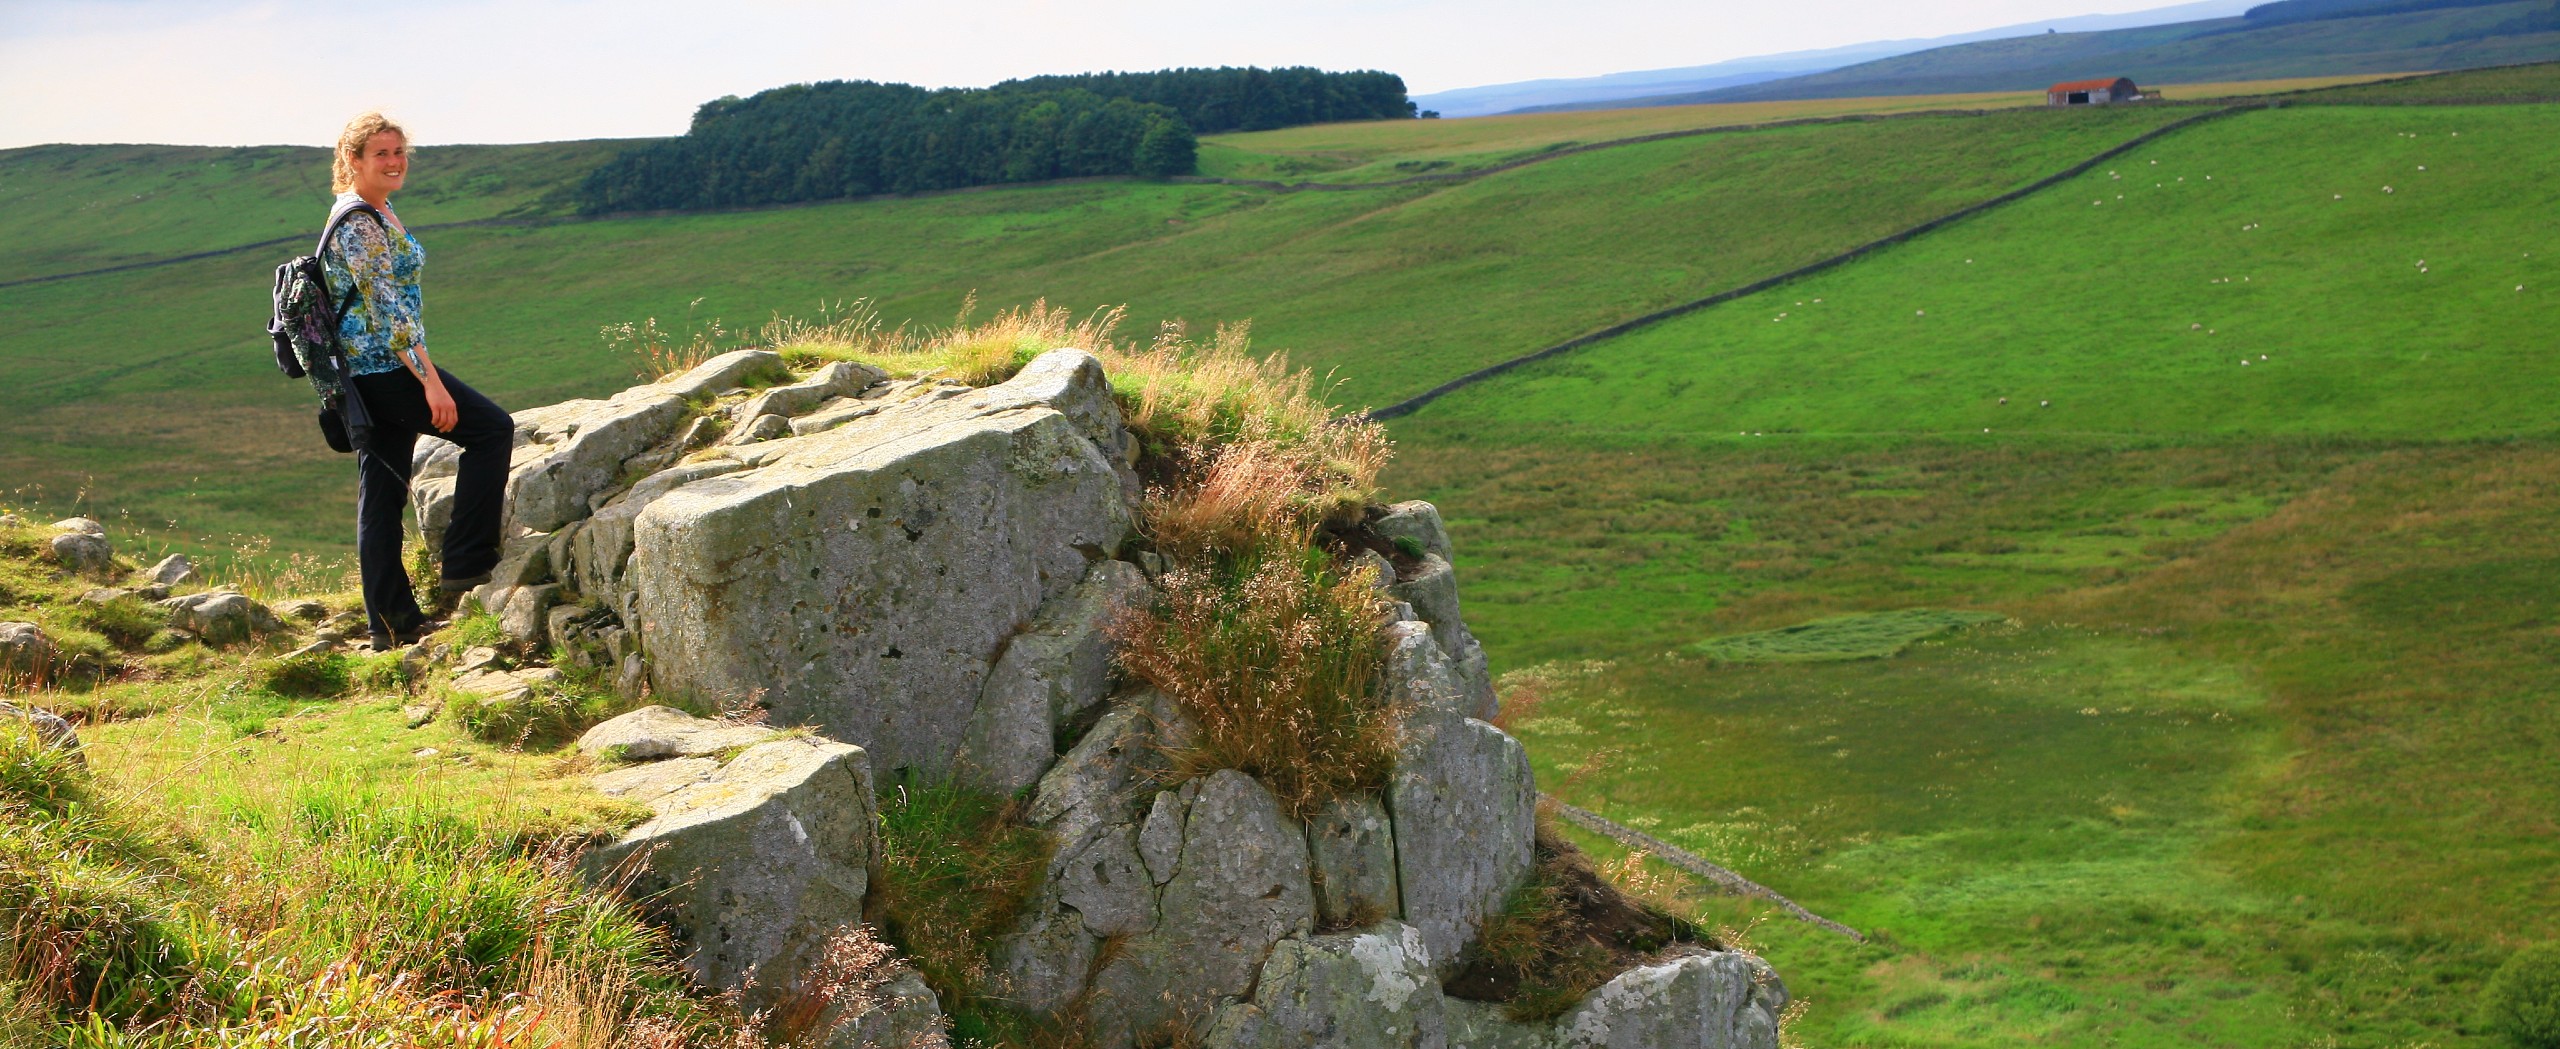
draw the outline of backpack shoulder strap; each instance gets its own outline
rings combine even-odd
[[[368,215],[378,224],[387,228],[387,223],[377,208],[359,199],[352,202],[343,203],[334,207],[313,254],[314,259],[322,257],[340,226],[352,215],[362,213]]]

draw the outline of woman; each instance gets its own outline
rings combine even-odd
[[[389,196],[404,186],[410,160],[406,131],[379,113],[367,112],[348,123],[337,140],[332,182],[342,208],[359,199],[380,214],[351,213],[321,253],[331,299],[340,311],[339,333],[354,387],[372,416],[371,438],[356,448],[359,470],[358,553],[373,648],[385,650],[410,644],[439,625],[417,603],[402,558],[404,519],[416,438],[429,432],[462,446],[453,515],[443,538],[441,590],[450,597],[487,581],[499,557],[502,505],[515,424],[507,412],[432,363],[421,318],[423,250],[389,206]]]

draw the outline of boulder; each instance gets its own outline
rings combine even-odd
[[[66,571],[76,574],[91,575],[107,571],[113,567],[113,548],[102,534],[66,530],[54,536],[49,545],[52,559]]]
[[[762,350],[738,350],[719,355],[679,375],[659,380],[653,387],[683,398],[701,398],[753,382],[789,378],[788,367],[778,354]]]
[[[1222,1007],[1202,1042],[1209,1049],[1317,1049],[1321,1047],[1360,1047],[1364,1049],[1443,1049],[1447,1045],[1445,1003],[1419,931],[1400,923],[1387,922],[1364,932],[1279,942],[1263,966],[1251,1000]]]
[[[952,767],[990,668],[1011,636],[1120,544],[1133,518],[1113,464],[1098,449],[1082,419],[1117,427],[1117,411],[1096,358],[1063,349],[1043,356],[1012,383],[903,400],[862,421],[810,436],[767,442],[752,468],[683,485],[653,502],[636,517],[630,583],[654,687],[709,698],[763,693],[776,717],[865,745],[879,767],[945,775]]]
[[[882,405],[851,398],[841,398],[821,406],[818,410],[791,420],[792,433],[797,436],[825,431],[877,413]]]
[[[1758,958],[1737,952],[1698,952],[1626,971],[1594,991],[1555,1023],[1555,1049],[1778,1049],[1778,1019],[1790,997],[1775,973]]]
[[[84,517],[73,517],[57,521],[52,526],[58,533],[89,535],[104,538],[107,533],[102,523],[96,520]]]
[[[1375,798],[1359,797],[1334,800],[1308,823],[1308,837],[1319,920],[1331,927],[1365,926],[1401,911],[1396,868],[1396,850],[1392,827],[1382,804]]]
[[[1487,659],[1482,646],[1465,625],[1460,613],[1457,583],[1452,565],[1440,554],[1432,552],[1399,576],[1399,581],[1387,588],[1391,598],[1410,604],[1416,617],[1432,624],[1435,640],[1450,660],[1463,693],[1470,705],[1469,716],[1488,717],[1493,715],[1494,697]]]
[[[1426,501],[1413,500],[1394,504],[1385,508],[1385,513],[1369,523],[1373,531],[1397,545],[1401,551],[1409,546],[1417,548],[1425,554],[1438,557],[1445,561],[1454,561],[1453,548],[1441,516],[1434,505]]]
[[[142,580],[165,587],[173,587],[186,582],[194,577],[192,562],[184,555],[173,553],[141,573]]]
[[[939,1007],[938,997],[913,969],[900,972],[876,992],[879,1003],[839,1029],[826,1043],[826,1049],[950,1049],[948,1022]]]
[[[595,498],[620,484],[625,462],[666,441],[687,418],[687,401],[758,377],[788,374],[779,356],[768,351],[740,350],[718,356],[678,376],[631,388],[604,400],[578,399],[515,413],[516,439],[506,492],[507,527],[547,533],[589,515]],[[439,441],[420,455],[414,476],[412,496],[423,536],[439,537],[450,519],[453,475],[458,466],[459,449]]]
[[[651,705],[614,717],[587,730],[576,743],[579,750],[600,757],[609,752],[625,761],[649,761],[666,758],[712,755],[735,748],[757,744],[774,736],[775,730],[761,726],[737,724],[700,718],[663,705]]]
[[[1403,920],[1420,930],[1430,956],[1443,966],[1452,965],[1475,937],[1484,918],[1497,911],[1532,868],[1536,793],[1526,753],[1517,741],[1488,723],[1428,707],[1415,711],[1404,726],[1405,740],[1385,798],[1393,826]]]
[[[1060,1009],[1082,994],[1102,937],[1088,927],[1084,914],[1065,900],[1070,864],[1098,840],[1123,834],[1136,817],[1138,800],[1153,792],[1146,784],[1155,756],[1147,714],[1139,703],[1117,703],[1042,779],[1028,807],[1027,820],[1049,832],[1055,848],[1043,885],[993,951],[1004,998],[1023,1008],[1043,1012]],[[1103,910],[1125,913],[1127,897],[1143,896],[1145,909],[1153,909],[1154,863],[1145,857],[1146,848],[1161,848],[1152,822],[1138,835],[1139,860],[1151,873],[1136,886],[1123,879],[1104,887],[1098,875],[1078,890],[1088,906],[1106,890],[1124,895]],[[1115,861],[1102,874],[1119,867],[1116,844],[1105,851]],[[1173,792],[1160,792],[1155,799],[1158,810]],[[1177,823],[1172,832],[1177,855],[1181,831]]]
[[[57,654],[56,647],[38,625],[27,622],[0,622],[0,673],[14,678],[35,677],[40,678],[47,675]]]
[[[541,649],[548,640],[548,613],[557,600],[561,587],[557,583],[531,586],[521,586],[508,591],[502,608],[497,612],[502,630],[509,636],[534,649]]]
[[[718,771],[721,763],[709,757],[687,757],[660,761],[651,761],[615,769],[593,775],[589,781],[600,793],[643,803],[650,802],[676,790],[707,779]]]
[[[706,778],[664,794],[650,804],[656,816],[587,858],[588,870],[597,877],[631,876],[631,896],[661,905],[678,937],[682,963],[699,982],[720,990],[743,989],[749,1007],[765,1006],[811,964],[833,931],[860,921],[869,869],[876,859],[876,817],[867,755],[856,746],[803,737],[776,740],[752,747]],[[761,970],[775,975],[750,981]]]
[[[275,610],[288,619],[317,624],[328,617],[328,611],[322,603],[308,599],[297,599],[283,604]]]
[[[271,633],[286,629],[286,624],[265,606],[235,592],[213,591],[165,599],[157,604],[169,610],[172,626],[195,634],[208,643],[218,645],[245,641],[255,634]]]
[[[640,480],[576,528],[571,547],[579,586],[592,596],[606,596],[622,591],[626,568],[633,549],[634,522],[641,512],[663,495],[691,482],[737,471],[745,464],[726,458],[678,465]]]
[[[760,420],[765,417],[783,417],[785,434],[791,432],[790,417],[803,415],[831,399],[856,395],[887,378],[886,373],[872,366],[850,362],[831,362],[816,369],[806,378],[793,383],[771,387],[752,396],[736,409],[735,418],[747,420]]]
[[[76,731],[68,721],[51,712],[36,708],[19,706],[0,700],[0,721],[13,721],[30,725],[40,743],[53,748],[78,753],[82,747]],[[9,625],[23,624],[0,624],[0,630]]]
[[[1078,586],[1044,605],[1028,630],[1011,638],[987,675],[956,762],[959,771],[988,790],[1010,794],[1036,782],[1054,759],[1057,731],[1112,693],[1114,649],[1107,632],[1112,617],[1149,588],[1141,572],[1131,563],[1109,560],[1094,563]]]
[[[98,587],[87,590],[76,599],[76,603],[102,605],[137,595],[140,591],[118,587]]]
[[[767,414],[753,417],[732,434],[725,443],[736,445],[750,444],[794,435],[790,418],[781,415]]]
[[[1202,1029],[1222,1000],[1246,995],[1276,943],[1311,932],[1315,918],[1304,830],[1281,813],[1277,800],[1263,786],[1242,772],[1224,769],[1205,778],[1189,808],[1177,870],[1162,889],[1155,929],[1129,938],[1093,981],[1095,1033],[1106,1046],[1125,1047],[1139,1039],[1173,1038],[1172,1028]]]

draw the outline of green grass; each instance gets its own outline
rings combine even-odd
[[[2535,445],[2368,450],[2271,514],[2233,527],[2134,577],[2009,601],[2023,625],[1986,626],[1879,661],[1765,665],[1654,658],[1550,669],[1528,682],[1545,700],[1511,715],[1547,788],[1726,864],[1872,936],[1863,947],[1778,916],[1754,930],[1765,952],[1813,1006],[1797,1033],[1815,1045],[2375,1045],[2497,1045],[2473,1008],[2488,976],[2516,948],[2560,934],[2548,813],[2560,802],[2560,768],[2544,741],[2560,724],[2545,698],[2560,686],[2549,633],[2560,612],[2560,562],[2548,536],[2517,531],[2552,511],[2560,448]],[[1701,916],[1711,927],[1766,916],[1740,901],[1712,901]]]
[[[2560,378],[2560,361],[2539,351],[2560,313],[2560,189],[2537,174],[2560,164],[2560,139],[2546,133],[2550,109],[2514,107],[2287,110],[2244,114],[2167,138],[2055,190],[1857,263],[1556,359],[1433,405],[1422,414],[1443,431],[1492,428],[1571,435],[1715,435],[1746,442],[1755,434],[2316,435],[2458,440],[2560,430],[2560,403],[2541,394]]]
[[[595,334],[601,326],[655,316],[668,327],[759,324],[776,311],[812,315],[820,302],[871,295],[887,318],[944,319],[975,289],[980,303],[1131,304],[1134,335],[1178,316],[1196,324],[1252,318],[1258,346],[1344,377],[1343,401],[1379,404],[1474,367],[1813,259],[2027,182],[2176,115],[2159,109],[2100,114],[2028,111],[1728,134],[1602,151],[1440,188],[1289,194],[1204,185],[1106,184],[1017,189],[751,213],[606,220],[543,227],[448,230],[429,236],[429,335],[442,362],[507,405],[529,405],[620,388],[632,372]],[[0,291],[0,474],[62,506],[79,494],[154,522],[183,520],[200,535],[269,534],[287,552],[343,548],[350,466],[312,441],[307,390],[273,376],[260,350],[269,258],[247,255]],[[184,324],[133,326],[100,302],[148,303],[151,316],[201,318]]]
[[[328,149],[278,146],[229,148],[140,145],[47,145],[0,151],[0,282],[100,268],[290,237],[316,240],[318,217],[325,215],[330,198]],[[574,210],[562,193],[628,141],[593,141],[500,146],[421,146],[414,166],[418,189],[396,201],[404,220],[420,225],[501,217],[561,215]],[[269,266],[296,252],[279,248]]]
[[[1900,653],[1914,643],[1980,623],[2001,620],[1998,614],[1927,609],[1909,609],[1828,617],[1793,626],[1711,638],[1689,647],[1691,651],[1722,663],[1803,663],[1886,658]]]

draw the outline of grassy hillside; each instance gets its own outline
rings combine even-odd
[[[2520,0],[2488,6],[2257,26],[2238,18],[2099,32],[2035,35],[1937,48],[1811,75],[1656,101],[1663,104],[1762,101],[1961,91],[2036,90],[2054,82],[2100,76],[2130,76],[2140,83],[2232,80],[2503,65],[2560,59],[2560,30],[2513,31],[2519,22],[2549,9],[2542,0]]]
[[[1641,100],[1584,111],[1511,114],[1454,120],[1396,121],[1319,125],[1266,132],[1220,136],[1204,140],[1199,158],[1203,175],[1284,181],[1369,182],[1473,170],[1588,143],[1686,130],[1837,116],[2042,106],[2046,100],[2040,88],[2032,90],[1713,104],[1668,105]],[[2304,90],[2365,81],[2381,74],[2167,85],[2171,97],[2183,99],[2231,97]]]
[[[1400,423],[1402,484],[1452,508],[1471,620],[1501,667],[1565,660],[1517,680],[1512,718],[1551,789],[1747,872],[1819,912],[1878,933],[1863,947],[1779,918],[1754,930],[1812,1006],[1808,1045],[2499,1045],[2475,1018],[2481,982],[2516,947],[2560,936],[2554,693],[2555,552],[2546,536],[2560,454],[2544,345],[2560,314],[2547,261],[2560,249],[2548,107],[2295,108],[2237,116],[2168,138],[2063,187],[1831,272],[1594,346],[1452,395]],[[1696,642],[1863,611],[1921,608],[1992,612],[2012,617],[1881,660],[1753,666],[1666,655]],[[1727,902],[1736,925],[1764,915]]]
[[[1830,272],[1507,374],[1398,421],[1394,491],[1439,500],[1452,517],[1470,621],[1512,677],[1508,715],[1549,789],[1705,854],[1872,935],[1859,946],[1739,900],[1705,899],[1704,917],[1755,938],[1812,1008],[1793,1032],[1811,1046],[2494,1046],[2473,1001],[2488,973],[2524,943],[2559,938],[2558,692],[2560,421],[2546,404],[2560,216],[2550,106],[2400,106],[2395,103],[2549,95],[2553,65],[2330,90],[2172,135],[2066,185]],[[944,318],[972,288],[982,302],[1131,303],[1136,334],[1166,318],[1255,320],[1257,345],[1343,371],[1345,401],[1376,404],[1474,367],[1798,264],[2025,182],[2192,108],[2093,113],[2012,112],[1722,134],[1577,155],[1463,183],[1316,194],[1208,185],[1083,184],[739,214],[443,231],[428,241],[439,354],[517,404],[616,387],[627,371],[594,328],[650,315],[679,330],[871,294],[889,317]],[[276,533],[285,550],[343,550],[345,464],[316,451],[301,389],[268,376],[256,350],[264,262],[243,257],[0,291],[0,476],[138,515],[117,525]],[[1237,135],[1269,173],[1353,179],[1454,168],[1643,127],[1455,121]],[[1774,665],[1674,654],[1703,642],[1851,614],[1928,609],[2003,616],[1884,658]]]
[[[314,212],[325,214],[330,191],[328,150],[314,147],[48,146],[0,150],[0,283],[32,277],[81,271],[284,238],[316,237]],[[422,224],[569,213],[573,206],[559,194],[628,141],[593,141],[503,146],[422,146],[417,156],[419,189],[398,198],[403,219]]]
[[[618,388],[630,366],[597,337],[598,327],[655,316],[671,328],[756,325],[776,311],[809,315],[823,302],[870,295],[888,317],[947,318],[973,289],[982,303],[1132,304],[1134,334],[1176,317],[1201,325],[1252,318],[1260,345],[1344,377],[1346,403],[1381,403],[1522,350],[1793,266],[2017,186],[2181,114],[2168,109],[2106,113],[2007,112],[1722,134],[1585,153],[1466,182],[1373,191],[1289,194],[1214,185],[1118,183],[1016,189],[772,211],[440,231],[427,237],[430,339],[441,361],[511,404],[531,404]],[[98,504],[215,533],[256,532],[306,550],[340,543],[345,465],[308,439],[308,391],[274,376],[261,351],[268,257],[254,253],[1,290],[0,473],[59,502],[85,489]]]

